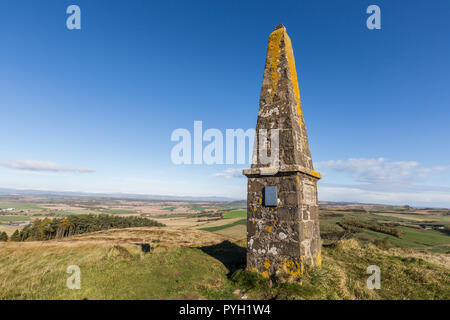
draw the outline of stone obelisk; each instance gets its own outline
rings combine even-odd
[[[259,272],[265,277],[277,277],[283,274],[296,278],[301,276],[306,265],[321,265],[321,245],[318,216],[317,181],[322,177],[313,168],[302,108],[293,52],[291,41],[283,25],[278,25],[269,37],[256,131],[255,145],[251,169],[242,171],[248,178],[247,208],[248,212],[247,227],[247,269]],[[262,161],[261,152],[272,155],[277,154],[276,161]],[[274,130],[278,130],[278,145],[270,139],[276,137]]]

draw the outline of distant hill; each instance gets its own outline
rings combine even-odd
[[[77,192],[55,191],[46,190],[18,189],[0,188],[0,196],[28,196],[51,197],[68,197],[66,198],[75,197],[98,198],[136,200],[159,201],[187,201],[196,202],[200,201],[211,202],[228,202],[236,206],[246,206],[246,201],[247,200],[227,197],[211,196],[184,196],[140,194],[116,193],[99,193]],[[322,207],[343,207],[359,209],[380,208],[414,208],[408,205],[375,204],[354,202],[319,201],[319,205]],[[423,207],[413,207],[419,209],[428,209]],[[427,208],[430,209],[440,209],[438,208]],[[439,208],[443,210],[448,208]]]
[[[208,196],[182,196],[160,195],[129,194],[123,193],[98,193],[76,192],[55,191],[41,190],[34,190],[30,189],[26,190],[14,189],[0,188],[0,196],[29,196],[52,197],[83,197],[102,198],[125,199],[132,200],[130,199],[141,200],[154,200],[163,201],[167,200],[172,201],[196,201],[219,202],[241,201],[239,199],[226,197]]]

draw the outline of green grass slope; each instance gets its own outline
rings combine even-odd
[[[364,245],[353,239],[340,241],[323,248],[323,265],[306,271],[299,283],[272,283],[256,274],[240,271],[245,266],[245,247],[222,239],[212,241],[212,233],[196,230],[196,234],[190,235],[193,231],[188,229],[172,231],[164,228],[134,228],[88,234],[59,242],[55,241],[0,244],[0,299],[239,299],[244,296],[251,299],[450,299],[450,269],[446,259],[443,263],[434,263],[407,253],[382,250],[370,244]],[[381,269],[381,290],[369,290],[365,284],[369,276],[365,271],[369,265],[378,265]],[[81,290],[69,290],[65,284],[70,275],[65,272],[70,265],[78,265],[81,270]],[[149,253],[143,250],[142,242],[149,243],[152,248]],[[198,241],[204,236],[208,240],[202,243]],[[191,236],[192,242],[186,241]]]

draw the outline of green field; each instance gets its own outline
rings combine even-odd
[[[246,219],[241,219],[231,223],[218,226],[201,228],[199,229],[202,230],[212,232],[213,232],[229,228],[239,225],[244,225],[248,222],[247,221]]]
[[[378,214],[367,214],[368,217],[378,220],[383,220],[395,222],[400,222],[416,224],[420,224],[424,223],[429,224],[435,224],[450,225],[450,216],[446,215],[438,215],[440,214],[432,215],[424,215],[402,214],[399,213],[394,216],[389,216]],[[434,221],[432,222],[422,222],[424,221]]]
[[[50,211],[52,214],[57,215],[73,215],[90,214],[99,214],[98,212],[89,210],[80,210],[72,211],[68,210],[65,210],[61,211]]]
[[[115,214],[136,214],[136,212],[132,210],[118,209],[103,209],[98,211],[102,212],[100,213]]]
[[[234,210],[232,211],[231,211],[223,213],[223,218],[226,219],[240,218],[245,219],[247,218],[247,210]]]
[[[28,209],[41,209],[38,205],[30,203],[14,202],[0,202],[0,208],[4,209],[9,208],[14,208],[19,210]]]
[[[218,209],[222,209],[221,207],[213,206],[190,206],[189,209],[193,211],[199,211],[199,212],[209,209],[213,209],[211,210]]]
[[[377,232],[371,230],[363,229],[359,232],[354,233],[350,236],[362,241],[371,242],[376,239],[388,239],[392,246],[404,248],[413,248],[417,250],[443,253],[450,252],[450,236],[441,231],[410,228],[406,226],[395,226],[395,223],[400,223],[408,225],[417,225],[421,223],[408,219],[408,217],[417,218],[417,215],[408,215],[404,213],[398,214],[398,216],[390,217],[368,213],[354,212],[350,211],[346,212],[321,211],[320,216],[320,222],[321,234],[327,244],[330,235],[338,235],[344,233],[344,229],[337,224],[344,219],[352,219],[364,222],[389,223],[394,223],[395,229],[402,231],[404,235],[397,237],[383,233]],[[447,216],[435,214],[437,215],[420,215],[419,218],[429,221],[433,220],[437,221],[441,221],[443,225],[447,225]]]
[[[381,239],[382,238],[388,238],[389,240],[394,246],[404,248],[413,248],[417,250],[429,250],[429,251],[445,253],[450,251],[450,237],[438,231],[432,230],[419,230],[406,227],[397,227],[404,232],[403,236],[399,238],[393,236],[380,233],[374,232],[370,230],[364,230],[364,233],[375,238]]]
[[[30,216],[16,215],[12,216],[0,216],[0,222],[13,222],[24,221],[28,221],[30,220]]]
[[[149,215],[150,218],[177,218],[193,216],[189,214],[165,214],[163,215]]]

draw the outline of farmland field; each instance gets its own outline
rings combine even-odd
[[[16,215],[2,215],[4,216],[0,216],[0,222],[10,222],[25,221],[29,221],[31,217],[30,216]]]
[[[25,202],[17,201],[19,202],[4,202],[0,201],[0,208],[4,209],[9,208],[14,208],[19,210],[24,209],[40,209],[40,208],[37,204]]]
[[[117,199],[59,198],[29,198],[11,199],[4,198],[0,199],[0,207],[16,209],[0,216],[0,227],[5,227],[10,235],[12,227],[5,225],[10,222],[14,222],[81,214],[94,214],[131,215],[151,218],[172,227],[185,227],[198,229],[222,236],[228,236],[239,241],[246,238],[246,203],[243,201],[230,204],[226,202],[219,203],[175,201],[144,201]],[[377,243],[383,240],[385,245],[400,248],[407,248],[425,252],[445,253],[450,252],[450,209],[418,209],[392,206],[374,205],[331,205],[326,203],[321,205],[320,212],[320,224],[322,240],[325,245],[340,239],[354,238],[364,243]],[[379,232],[380,226],[388,226],[399,232],[400,236]],[[345,229],[346,225],[355,221],[371,227],[359,227],[350,231]]]

